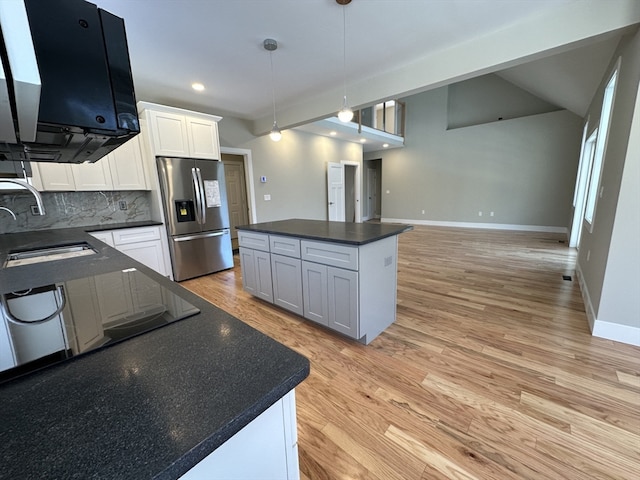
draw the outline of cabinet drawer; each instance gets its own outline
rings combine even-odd
[[[301,253],[302,259],[322,264],[358,271],[358,247],[347,246],[328,242],[320,242],[301,240]]]
[[[113,235],[114,243],[116,246],[120,245],[156,240],[160,240],[160,227],[141,227],[139,228],[126,228],[112,231]]]
[[[238,238],[239,246],[267,252],[269,252],[269,235],[265,233],[255,233],[243,231],[238,231]]]
[[[270,249],[271,253],[274,253],[287,256],[296,258],[300,258],[300,240],[292,237],[271,235],[269,236],[270,244]]]

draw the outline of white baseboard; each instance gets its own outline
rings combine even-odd
[[[584,303],[590,330],[593,336],[636,346],[640,346],[640,328],[609,322],[602,320],[596,319],[595,313],[579,264],[576,264],[576,273]]]
[[[640,346],[640,328],[608,322],[600,320],[595,320],[595,324],[591,335],[598,337],[607,339],[636,346]]]
[[[568,228],[566,227],[527,225],[508,224],[488,223],[458,222],[421,220],[411,219],[381,218],[381,221],[391,223],[403,223],[417,225],[439,226],[446,227],[468,228],[506,230],[529,231],[542,232],[561,233],[568,234]]]

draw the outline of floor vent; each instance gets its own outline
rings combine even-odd
[[[568,281],[572,281],[572,277],[569,275],[564,275],[562,276],[563,280]]]
[[[564,240],[559,240],[558,242],[562,244],[566,243],[566,241]]]

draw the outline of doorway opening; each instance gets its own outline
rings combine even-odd
[[[362,220],[362,212],[360,206],[361,191],[360,168],[360,162],[348,161],[343,160],[339,163],[335,162],[329,162],[327,166],[327,191],[328,217],[329,221],[355,222],[359,224]]]
[[[239,249],[236,226],[249,224],[251,219],[251,223],[255,223],[252,212],[252,195],[251,168],[250,155],[245,152],[231,153],[227,152],[221,152],[221,159],[225,169],[225,179],[232,245],[234,251]]]
[[[382,163],[382,159],[376,159],[372,160],[364,161],[365,167],[365,190],[364,194],[365,202],[363,210],[363,218],[365,221],[378,220],[381,218],[381,196]]]

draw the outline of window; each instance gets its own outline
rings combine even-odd
[[[615,89],[617,81],[618,67],[616,67],[605,89],[597,137],[595,145],[595,150],[590,175],[584,218],[588,225],[590,232],[593,228],[593,221],[595,214],[598,195],[600,188],[600,182],[604,158],[604,153],[607,140],[614,100]]]

